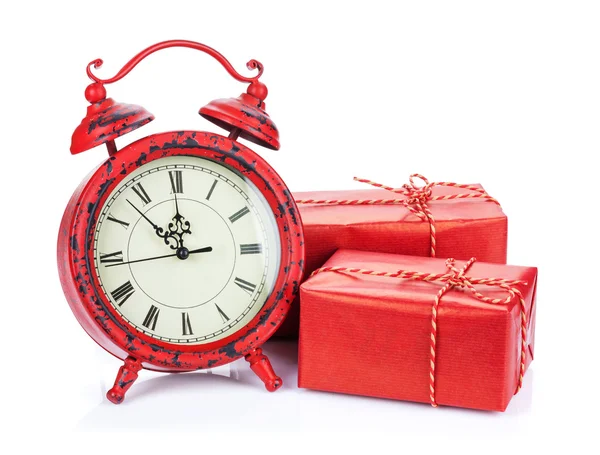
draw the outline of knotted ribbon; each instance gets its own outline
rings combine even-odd
[[[500,205],[498,201],[490,195],[483,189],[473,185],[461,184],[450,182],[431,182],[421,174],[411,174],[409,184],[405,184],[400,188],[394,188],[365,179],[354,177],[354,180],[404,196],[404,198],[391,199],[361,200],[328,200],[306,199],[297,200],[296,204],[335,205],[403,205],[412,213],[424,221],[428,221],[430,229],[430,257],[436,257],[436,234],[435,219],[429,207],[429,202],[457,199],[478,198]],[[453,187],[468,190],[472,193],[465,193],[437,196],[432,196],[432,190],[434,186]],[[419,186],[415,183],[415,179],[420,179],[425,185]]]
[[[429,282],[439,282],[444,284],[437,294],[432,305],[431,315],[430,360],[429,386],[430,392],[430,402],[433,407],[437,407],[436,396],[436,353],[438,308],[443,295],[454,287],[469,291],[477,299],[487,304],[500,305],[507,305],[515,298],[519,298],[521,321],[521,355],[517,393],[522,387],[526,361],[527,329],[527,321],[525,301],[521,292],[516,286],[526,286],[527,282],[519,280],[508,280],[500,278],[475,278],[464,275],[476,260],[472,258],[461,268],[456,267],[454,258],[448,258],[446,262],[447,272],[442,274],[433,274],[402,270],[394,272],[380,272],[366,269],[342,267],[322,267],[313,272],[311,276],[322,273],[329,272],[347,273],[405,279],[411,279]],[[487,297],[475,289],[474,285],[483,285],[501,288],[507,292],[507,297],[503,299]]]

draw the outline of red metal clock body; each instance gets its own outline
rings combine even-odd
[[[86,91],[86,97],[91,103],[88,114],[73,136],[72,153],[78,153],[102,143],[107,145],[110,157],[85,179],[72,196],[61,222],[58,243],[58,265],[61,284],[73,313],[86,331],[100,346],[124,361],[113,387],[106,395],[111,402],[120,403],[142,368],[167,372],[180,372],[219,366],[244,357],[269,390],[274,391],[283,385],[259,347],[274,333],[285,317],[301,280],[304,255],[302,225],[295,202],[281,178],[259,155],[236,140],[240,136],[273,149],[279,148],[277,129],[264,111],[265,86],[258,81],[263,66],[252,60],[247,66],[259,69],[259,75],[252,79],[239,76],[221,55],[201,44],[185,41],[168,41],[151,47],[136,56],[115,78],[103,81],[88,73],[95,81]],[[230,131],[230,137],[202,131],[176,131],[151,135],[117,150],[114,139],[152,120],[152,115],[138,106],[120,104],[106,98],[104,84],[120,79],[150,53],[172,46],[185,46],[206,52],[218,59],[235,78],[251,83],[248,92],[236,99],[215,101],[200,110],[201,115]],[[222,198],[223,205],[238,197],[235,188],[248,206],[225,216],[209,201],[217,183],[235,196]],[[238,220],[252,217],[262,226],[261,216],[273,220],[271,231],[263,226],[264,243],[242,244],[236,237],[244,238],[248,231]],[[246,270],[264,277],[261,286],[236,276],[235,271],[244,264]],[[204,324],[223,324],[222,328],[209,335],[194,338],[194,327]],[[147,259],[136,242],[141,236],[162,254]],[[195,301],[194,290],[202,291],[216,280],[225,283],[206,298]],[[183,188],[198,188],[214,179],[212,187],[200,197],[188,197]],[[244,301],[237,319],[227,308],[238,297]],[[192,249],[212,242],[210,233],[222,235],[224,240],[214,246]],[[193,277],[192,283],[182,282],[180,292],[176,270],[182,270],[186,277]],[[212,230],[202,224],[210,221],[212,212],[218,226]],[[219,266],[228,272],[207,282]],[[117,240],[105,240],[99,236],[105,231],[113,233]],[[171,220],[160,216],[166,210],[177,211]],[[166,289],[175,289],[175,297],[163,298]],[[270,257],[250,262],[253,258],[266,255],[268,249]],[[224,265],[210,266],[218,257]],[[161,324],[168,329],[166,335],[160,331]],[[163,202],[151,201],[157,194]],[[179,306],[179,300],[193,303]],[[163,285],[159,281],[163,275],[167,277]],[[136,270],[146,273],[141,279]],[[114,251],[105,249],[114,243]]]

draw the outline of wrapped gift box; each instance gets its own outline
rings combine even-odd
[[[486,301],[479,300],[468,287],[460,288],[461,277],[453,278],[457,283],[442,295],[437,308],[434,357],[435,370],[431,372],[432,340],[432,309],[436,296],[447,283],[444,279],[425,281],[344,271],[325,271],[314,275],[301,285],[301,321],[299,343],[299,387],[310,389],[429,403],[431,399],[430,378],[435,378],[433,395],[437,404],[489,410],[504,411],[522,381],[522,376],[532,360],[534,351],[536,268],[499,265],[476,261],[464,273],[472,283],[493,278],[491,285],[475,284],[474,288]],[[340,250],[323,266],[359,269],[379,273],[397,273],[401,270],[418,277],[442,275],[455,277],[445,260],[346,250]],[[507,290],[498,285],[500,279],[507,280],[515,295],[511,298]],[[467,261],[456,261],[455,269],[462,269]],[[519,292],[523,299],[523,325]]]
[[[431,257],[430,223],[413,214],[407,207],[397,204],[375,204],[357,205],[335,204],[313,204],[298,204],[304,227],[306,257],[305,262],[305,278],[321,265],[338,249],[349,249]],[[435,219],[436,243],[436,256],[463,259],[474,257],[486,262],[506,264],[507,236],[507,218],[499,205],[483,198],[432,200],[427,205]],[[295,200],[319,200],[324,201],[339,200],[378,201],[401,196],[382,189],[366,190],[294,193]],[[297,337],[301,302],[296,299],[286,319],[276,334],[280,336]],[[458,187],[432,186],[432,198],[477,192]],[[472,187],[482,189],[481,185],[468,185]]]

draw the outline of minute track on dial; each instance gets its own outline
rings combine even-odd
[[[240,330],[260,311],[272,288],[279,261],[278,236],[267,205],[243,176],[233,174],[222,165],[184,156],[161,159],[160,166],[146,166],[144,171],[130,176],[108,198],[96,230],[96,266],[105,289],[112,292],[129,279],[137,293],[122,306],[109,297],[113,306],[126,321],[151,337],[164,342],[199,346],[226,338]],[[189,234],[183,234],[184,247],[169,251],[156,242],[156,227],[163,227],[161,238],[170,231],[181,232],[188,226],[177,229],[177,215],[194,226]],[[190,265],[180,262],[197,244],[210,244],[216,255],[194,258]],[[131,191],[131,186],[141,180],[152,201],[145,206]],[[143,324],[153,306],[161,310],[155,330]],[[108,219],[108,215],[131,224],[127,227]],[[130,265],[125,268],[112,268],[114,264],[125,265]],[[174,247],[177,242],[172,237],[168,243]]]

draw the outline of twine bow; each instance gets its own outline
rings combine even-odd
[[[517,393],[521,388],[525,371],[527,336],[527,319],[525,302],[521,292],[517,287],[527,285],[526,281],[516,280],[507,280],[500,278],[475,278],[464,275],[476,260],[472,258],[461,268],[456,267],[454,258],[446,259],[447,272],[442,274],[433,274],[402,270],[394,272],[381,272],[358,268],[336,267],[323,267],[316,270],[311,276],[321,273],[328,272],[351,273],[365,275],[417,280],[429,282],[441,282],[445,284],[437,293],[432,306],[431,318],[429,387],[430,391],[430,402],[433,407],[437,407],[436,396],[436,354],[438,306],[443,295],[454,287],[460,288],[470,292],[477,299],[485,303],[496,305],[507,305],[515,298],[519,298],[521,321],[521,355]],[[507,292],[507,297],[503,299],[487,297],[478,291],[473,285],[483,285],[501,288]]]
[[[500,205],[498,201],[492,197],[483,189],[473,185],[459,184],[451,182],[431,182],[421,174],[412,174],[409,179],[409,183],[399,188],[395,188],[364,179],[354,177],[354,180],[404,196],[404,198],[366,200],[321,200],[311,199],[297,200],[296,204],[337,205],[403,205],[412,213],[424,221],[428,221],[430,229],[430,257],[436,257],[436,234],[435,219],[429,207],[429,202],[457,199],[478,198]],[[432,188],[437,186],[452,187],[468,190],[472,193],[465,193],[436,196],[432,196]],[[425,185],[419,186],[415,183],[415,179],[420,179]]]

